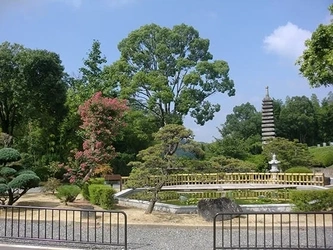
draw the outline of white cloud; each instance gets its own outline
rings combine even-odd
[[[265,37],[263,42],[264,44],[264,49],[269,53],[275,54],[282,57],[286,57],[294,60],[300,56],[304,50],[305,46],[304,42],[311,37],[311,32],[307,30],[303,29],[292,23],[288,22],[286,25],[276,28],[270,35]]]

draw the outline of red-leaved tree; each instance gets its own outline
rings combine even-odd
[[[96,168],[101,165],[109,163],[116,155],[115,149],[112,144],[121,127],[125,125],[123,118],[125,112],[128,108],[124,100],[122,100],[103,97],[101,92],[97,92],[83,104],[79,108],[79,113],[83,122],[81,126],[82,132],[85,139],[83,143],[83,151],[74,150],[74,159],[70,160],[66,168],[68,172],[67,175],[72,183],[80,181],[85,182],[90,178]]]

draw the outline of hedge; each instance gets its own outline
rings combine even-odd
[[[101,184],[92,184],[88,186],[90,202],[95,205],[99,205],[100,206],[104,209],[111,209],[114,207],[115,203],[114,195],[116,192],[112,187],[107,185]]]
[[[96,184],[100,184],[100,185],[104,184],[105,180],[104,178],[91,178],[91,179],[83,184],[82,189],[82,195],[85,199],[89,201],[90,200],[89,189],[89,185]]]
[[[321,211],[332,211],[333,209],[333,189],[329,189],[327,190],[299,190],[291,191],[290,195],[291,203],[295,205],[295,210],[298,211],[308,212]]]

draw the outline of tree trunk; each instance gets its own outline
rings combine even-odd
[[[152,213],[156,202],[157,202],[157,198],[155,199],[156,198],[152,198],[150,201],[150,202],[145,212],[145,214],[150,214]]]
[[[9,189],[8,192],[8,201],[7,205],[13,205],[14,201],[14,195],[11,189]]]
[[[153,191],[153,196],[145,212],[145,214],[151,214],[153,211],[155,204],[157,201],[157,196],[159,192],[160,192],[166,181],[165,178],[161,182],[157,184]]]
[[[82,181],[82,184],[88,181],[93,173],[93,172],[95,168],[96,167],[91,167],[89,171],[85,176]]]

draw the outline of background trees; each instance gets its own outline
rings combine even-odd
[[[333,42],[332,44],[333,36],[333,23],[331,20],[331,23],[326,25],[321,23],[318,28],[313,32],[310,39],[305,42],[306,49],[296,63],[300,66],[300,72],[309,82],[310,86],[314,87],[325,86],[329,86],[333,84]],[[329,8],[332,16],[333,14],[333,3]]]
[[[193,27],[183,24],[175,26],[171,29],[152,24],[143,26],[139,29],[131,32],[128,37],[122,40],[118,46],[121,55],[120,59],[111,65],[107,70],[112,81],[119,84],[121,97],[128,99],[136,106],[152,113],[158,118],[159,126],[174,123],[181,124],[185,115],[190,114],[201,126],[207,121],[213,119],[214,113],[220,110],[220,105],[210,103],[207,98],[216,93],[226,93],[230,96],[235,95],[234,83],[229,77],[229,67],[226,61],[218,60],[212,61],[213,57],[209,52],[209,40],[200,38],[199,33]]]
[[[229,75],[229,67],[227,62],[220,60],[214,60],[209,51],[209,40],[201,38],[197,30],[184,24],[166,28],[151,23],[132,32],[119,43],[120,59],[110,65],[102,54],[100,41],[94,40],[76,77],[65,73],[59,57],[56,53],[44,50],[33,50],[18,44],[2,43],[0,47],[0,122],[2,131],[9,134],[3,141],[2,147],[13,147],[20,151],[25,164],[29,165],[44,182],[49,177],[64,175],[54,169],[58,162],[64,162],[70,167],[72,176],[89,177],[88,171],[102,165],[104,170],[113,168],[114,173],[129,175],[131,170],[130,162],[141,162],[145,168],[141,168],[141,174],[150,174],[153,168],[149,169],[148,158],[153,157],[152,148],[158,152],[162,142],[156,136],[165,125],[171,124],[176,132],[186,115],[192,116],[198,124],[203,125],[214,117],[214,113],[220,109],[220,104],[210,103],[209,97],[218,93],[225,93],[231,96],[235,94],[234,84]],[[171,156],[179,171],[187,172],[238,171],[261,171],[267,169],[268,152],[262,152],[261,137],[261,112],[256,110],[253,104],[247,102],[234,107],[233,112],[226,117],[226,121],[219,129],[221,136],[211,143],[201,143],[193,141],[179,144],[177,152]],[[333,96],[330,92],[322,101],[314,95],[309,98],[304,96],[287,97],[286,100],[274,100],[274,111],[276,130],[276,135],[287,139],[292,142],[280,139],[276,147],[283,145],[289,148],[287,154],[281,153],[278,159],[294,151],[295,138],[302,143],[303,150],[307,153],[305,144],[312,146],[318,143],[333,141]],[[315,76],[309,84],[328,86],[329,80],[331,47],[329,41],[332,24],[320,26],[308,43],[307,48],[299,62],[305,77]],[[128,108],[125,113],[121,108],[119,117],[116,111],[121,102],[113,101],[111,105],[102,105],[100,110],[90,109],[95,105],[84,105],[94,99],[101,101],[124,97]],[[96,115],[92,121],[87,123],[80,119],[79,106],[85,106],[88,113]],[[316,64],[320,61],[325,65],[323,72],[317,72]],[[66,162],[73,149],[78,152],[77,156]],[[110,125],[112,133],[102,137],[100,133],[105,132]],[[294,162],[290,165],[301,164],[312,165],[311,161]],[[103,116],[117,118],[116,122],[103,120]],[[139,168],[134,168],[134,176]],[[316,62],[311,62],[312,58],[316,58]],[[128,126],[119,126],[125,122]],[[161,155],[161,161],[167,159]],[[80,131],[82,126],[85,132]]]
[[[55,53],[43,50],[35,50],[27,49],[20,45],[5,42],[0,45],[0,119],[2,132],[13,135],[16,127],[24,122],[35,121],[41,127],[51,129],[50,124],[57,129],[58,121],[64,117],[65,113],[64,105],[66,98],[66,84],[63,79],[64,75],[64,69],[62,65],[59,56]]]

